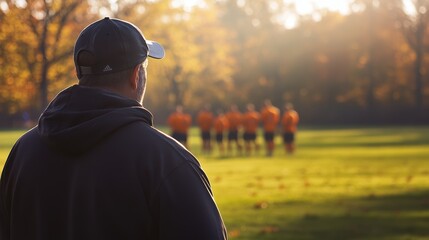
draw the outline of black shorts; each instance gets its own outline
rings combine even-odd
[[[246,141],[255,141],[256,139],[256,133],[249,133],[245,132],[243,135],[243,139]]]
[[[172,136],[173,138],[180,142],[186,142],[187,140],[187,134],[174,132],[173,131]]]
[[[201,138],[204,140],[209,140],[211,139],[211,135],[210,131],[202,131],[201,134]]]
[[[274,132],[264,132],[264,137],[265,141],[273,141],[274,139]]]
[[[215,139],[216,137],[216,142],[221,143],[223,142],[223,133],[216,133]]]
[[[232,130],[228,132],[228,140],[238,140],[238,130]]]
[[[290,143],[294,142],[295,136],[295,134],[293,133],[287,132],[289,133],[284,133],[283,136],[284,143]]]

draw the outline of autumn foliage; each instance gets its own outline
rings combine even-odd
[[[72,57],[74,41],[84,26],[106,15],[131,21],[141,28],[148,39],[156,39],[166,47],[166,58],[161,61],[151,61],[149,65],[149,84],[144,105],[154,112],[156,121],[162,123],[177,104],[185,105],[186,110],[194,114],[208,102],[215,108],[226,108],[233,103],[244,109],[245,103],[253,103],[260,108],[264,99],[269,98],[276,105],[282,108],[285,102],[293,102],[302,117],[302,123],[423,123],[429,120],[428,49],[429,1],[413,0],[414,12],[406,11],[401,0],[355,0],[350,5],[350,13],[345,15],[321,9],[311,15],[299,15],[293,5],[279,0],[261,1],[257,0],[243,1],[236,0],[200,1],[204,5],[187,8],[176,6],[171,0],[139,1],[105,1],[65,0],[57,1],[39,0],[23,1],[1,0],[0,8],[0,124],[8,124],[13,120],[19,120],[22,113],[27,111],[35,119],[58,91],[76,82]],[[287,14],[297,16],[297,25],[289,30],[280,19]]]

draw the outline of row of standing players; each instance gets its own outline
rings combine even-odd
[[[285,110],[282,116],[280,116],[280,111],[277,107],[273,106],[270,100],[265,100],[264,106],[260,112],[256,111],[253,104],[248,104],[246,112],[241,113],[236,105],[232,105],[229,111],[225,114],[222,110],[218,110],[216,116],[210,111],[210,107],[206,106],[198,113],[197,122],[201,132],[202,144],[202,151],[209,154],[212,150],[212,130],[214,130],[216,142],[219,148],[220,153],[223,157],[225,153],[224,140],[224,136],[227,132],[227,153],[230,155],[233,151],[233,145],[235,145],[236,151],[240,156],[243,152],[243,147],[241,142],[241,136],[244,142],[244,148],[246,155],[250,155],[259,151],[259,145],[256,140],[257,138],[257,130],[261,122],[264,132],[264,138],[266,145],[266,156],[272,156],[275,146],[274,139],[277,128],[280,122],[282,130],[284,146],[286,153],[292,154],[295,150],[295,146],[294,142],[299,120],[299,115],[294,109],[292,104],[288,103],[285,106]],[[168,123],[171,129],[171,136],[188,148],[187,140],[188,136],[188,131],[192,123],[191,116],[183,111],[183,106],[177,106],[176,111],[169,116]],[[243,131],[243,136],[238,135],[241,130]]]

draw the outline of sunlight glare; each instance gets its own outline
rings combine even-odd
[[[198,0],[173,0],[172,2],[172,6],[175,7],[183,7],[186,11],[190,11],[193,7],[197,6],[198,7],[202,7],[206,6],[204,3],[204,1]]]
[[[342,14],[347,14],[350,12],[349,5],[351,1],[352,0],[322,0],[324,1],[316,0],[285,0],[285,3],[291,3],[295,4],[298,13],[302,15],[311,15],[317,9],[326,9],[332,11],[338,12]]]
[[[411,0],[403,0],[404,8],[405,12],[410,15],[415,15],[417,13],[415,7],[412,2]]]
[[[9,9],[7,3],[2,1],[1,3],[0,1],[0,10],[4,12],[7,12]]]
[[[318,0],[283,0],[287,4],[293,4],[296,10],[296,14],[303,16],[304,15],[310,16],[315,21],[320,21],[322,17],[321,13],[316,10],[325,9],[331,11],[338,12],[341,14],[345,15],[350,13],[350,7],[351,0],[322,0],[324,1]],[[298,23],[298,16],[290,13],[286,13],[280,18],[284,25],[287,29],[291,29],[296,27]]]

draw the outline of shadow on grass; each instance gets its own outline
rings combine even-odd
[[[332,209],[336,206],[343,209],[342,214],[319,214],[317,210],[313,213],[305,213],[299,220],[288,223],[283,234],[285,239],[352,239],[429,239],[429,190],[401,194],[378,196],[369,195],[367,198],[343,199],[341,201],[321,203],[318,209]]]
[[[312,134],[304,138],[300,142],[300,147],[351,147],[349,146],[358,147],[377,147],[416,146],[429,145],[429,128],[421,128],[419,129],[409,128],[381,129],[358,129],[347,131],[328,131],[322,130],[314,132],[317,134]]]

